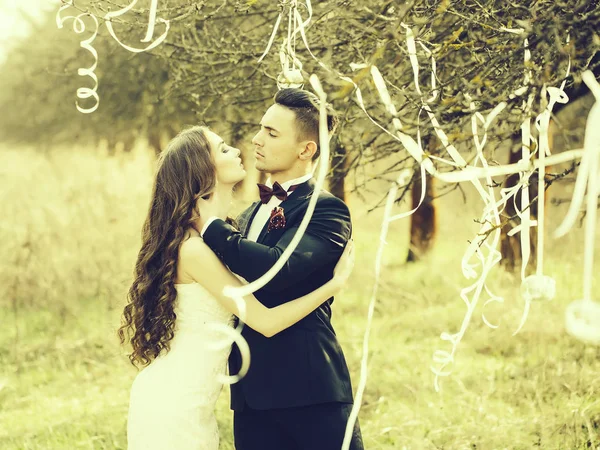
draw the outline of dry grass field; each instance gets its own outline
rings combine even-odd
[[[506,301],[486,309],[486,317],[500,325],[495,331],[482,324],[480,305],[459,349],[452,375],[443,380],[440,394],[433,389],[432,354],[437,349],[448,349],[439,337],[443,331],[457,332],[466,310],[458,291],[469,283],[460,273],[460,259],[475,230],[481,204],[470,194],[465,203],[459,190],[440,201],[439,232],[436,248],[426,260],[410,265],[404,264],[408,244],[407,221],[391,224],[384,259],[383,278],[378,296],[370,342],[369,376],[360,418],[366,449],[577,449],[600,448],[600,349],[577,342],[564,331],[564,309],[582,294],[582,228],[557,241],[549,237],[567,208],[549,205],[545,272],[557,280],[557,296],[552,302],[533,305],[527,323],[519,334],[513,336],[524,306],[519,294],[520,279],[498,268],[490,275],[489,286]],[[31,149],[1,149],[0,188],[0,320],[0,449],[125,449],[128,391],[136,372],[115,337],[139,242],[140,228],[146,211],[154,160],[142,150],[110,157],[90,151],[60,149],[44,156]],[[349,200],[354,219],[357,262],[352,279],[334,303],[334,322],[357,387],[369,298],[374,283],[374,260],[379,238],[382,209],[367,214],[368,203],[385,195],[385,184],[373,185],[367,203],[355,196]],[[217,405],[223,450],[232,449],[231,414],[228,408],[228,392],[225,388]],[[594,293],[600,288],[597,278]]]

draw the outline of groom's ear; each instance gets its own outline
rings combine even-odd
[[[299,155],[299,158],[304,161],[305,160],[312,160],[314,155],[315,154],[317,150],[317,146],[316,142],[312,141],[306,141],[305,140],[303,149]]]

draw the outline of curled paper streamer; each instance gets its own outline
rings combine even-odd
[[[473,178],[485,178],[488,174],[491,176],[502,176],[525,171],[531,172],[535,169],[539,168],[541,164],[540,160],[523,160],[518,163],[489,167],[485,170],[481,168],[469,166],[459,171],[435,174],[436,178],[448,183],[453,183],[469,181]],[[574,149],[544,158],[544,165],[549,166],[579,159],[583,156],[583,149]]]
[[[405,218],[415,213],[424,201],[426,190],[426,172],[424,166],[420,164],[421,188],[421,195],[418,203],[415,208],[409,211],[392,216],[387,219],[390,222]],[[397,186],[405,186],[408,182],[410,178],[410,172],[408,169],[404,169],[400,174],[395,184]]]
[[[488,188],[487,192],[479,191],[486,206],[483,212],[480,222],[482,224],[479,232],[468,247],[462,260],[462,267],[463,275],[467,278],[477,278],[476,282],[461,290],[460,296],[465,303],[467,309],[459,332],[454,334],[442,333],[441,339],[451,343],[451,351],[438,350],[434,351],[433,360],[434,364],[431,369],[435,376],[434,385],[436,391],[440,391],[440,377],[448,376],[451,372],[447,367],[454,362],[454,358],[458,347],[465,333],[475,309],[484,290],[490,298],[484,303],[484,308],[491,302],[503,302],[503,298],[492,293],[486,284],[487,277],[492,268],[500,261],[502,255],[496,250],[500,237],[500,214],[499,207],[501,203],[495,200],[492,177],[488,173],[486,179]],[[475,112],[472,117],[472,132],[477,152],[477,159],[481,164],[484,171],[488,170],[488,164],[483,152],[484,147],[487,140],[487,129],[502,108],[498,107],[493,109],[491,113],[492,117],[488,120],[482,114]],[[483,124],[483,138],[479,138],[478,122]],[[482,313],[482,319],[488,326],[495,327],[486,318]],[[493,236],[491,245],[487,241],[489,233]],[[470,263],[473,257],[477,258],[478,264]],[[475,111],[475,104],[471,102],[471,109]],[[479,267],[481,272],[476,271]]]
[[[521,207],[524,209],[519,208],[516,196],[513,197],[513,202],[516,213],[520,220],[520,224],[518,227],[520,234],[520,246],[522,254],[521,278],[525,278],[525,272],[530,256],[530,238],[529,229],[535,225],[531,218],[530,208],[527,206],[530,204],[529,193],[529,178],[533,172],[519,172],[520,184],[523,188],[520,190],[521,198]],[[526,117],[521,126],[522,144],[521,150],[522,154],[522,160],[529,161],[531,157],[530,152],[530,147],[532,142],[531,131],[531,124],[529,115],[534,98],[534,94],[530,94],[527,101],[523,103],[523,111]],[[525,62],[527,63],[530,58],[530,53],[527,47],[527,38],[525,41]],[[526,71],[525,80],[525,84],[528,85],[530,78],[530,71]]]
[[[445,134],[434,116],[433,121],[437,124],[435,131],[444,144],[449,147],[448,151],[454,156],[454,160],[448,160],[430,155],[426,158],[419,144],[413,138],[401,132],[402,125],[390,97],[386,92],[385,82],[377,67],[362,63],[350,63],[350,69],[355,70],[361,70],[371,67],[372,78],[384,105],[391,114],[396,133],[392,133],[375,120],[368,112],[364,103],[361,91],[357,84],[350,78],[336,70],[329,67],[317,58],[309,48],[306,38],[305,29],[312,15],[312,9],[309,2],[305,2],[310,17],[303,23],[296,9],[297,22],[297,28],[294,34],[300,32],[310,55],[322,68],[340,79],[353,85],[357,102],[359,106],[368,118],[383,131],[400,142],[413,158],[418,162],[422,163],[429,174],[445,182],[453,182],[472,181],[478,178],[486,178],[486,172],[477,167],[469,166],[455,148],[451,146]],[[438,95],[435,72],[436,62],[431,51],[421,42],[417,42],[431,58],[432,66],[431,82],[432,88],[432,97],[427,102],[433,101]],[[491,176],[504,175],[517,172],[518,166],[513,165],[496,166],[488,169]],[[554,164],[580,158],[580,149],[572,152],[563,152],[547,164]],[[442,173],[438,172],[432,164],[432,159],[454,167],[461,167],[462,170]],[[502,102],[486,116],[489,123],[506,107],[506,102]],[[404,25],[407,30],[407,45],[415,51],[414,36],[408,27]],[[509,95],[511,99],[522,95],[528,91],[527,86],[523,86]],[[275,35],[272,35],[268,46],[260,60],[268,53]],[[506,29],[504,31],[517,34],[522,33],[523,29]],[[482,196],[486,195],[482,185],[475,185]],[[279,26],[282,15],[280,14],[275,29]],[[418,63],[413,69],[418,71]],[[534,160],[533,167],[538,167]],[[419,61],[411,58],[411,62]]]
[[[435,159],[460,169],[450,173],[439,173],[431,163],[432,157],[425,158],[420,143],[401,132],[402,125],[387,90],[385,81],[376,67],[371,67],[371,74],[382,102],[392,117],[392,122],[396,131],[395,135],[408,151],[432,176],[445,181],[470,181],[476,188],[485,204],[484,212],[480,221],[483,225],[479,233],[466,250],[462,263],[463,274],[468,279],[477,279],[476,283],[461,290],[461,297],[467,306],[467,311],[460,330],[457,334],[442,333],[443,339],[452,343],[452,352],[439,350],[434,353],[434,362],[439,366],[432,368],[436,376],[435,387],[439,390],[439,377],[448,375],[447,366],[454,362],[454,355],[461,340],[483,289],[488,293],[489,299],[485,302],[484,307],[491,302],[503,302],[502,298],[490,292],[484,281],[492,267],[500,261],[501,255],[496,249],[499,240],[500,210],[504,208],[507,201],[515,200],[515,196],[520,190],[523,205],[529,205],[527,185],[534,168],[551,163],[543,159],[532,162],[529,153],[529,147],[531,143],[530,120],[523,123],[523,136],[524,158],[519,164],[500,167],[489,167],[482,151],[487,139],[486,131],[493,121],[507,106],[506,102],[499,103],[486,117],[476,111],[473,102],[470,107],[474,112],[472,119],[473,136],[477,150],[477,160],[483,167],[479,168],[468,164],[453,145],[449,141],[427,102],[436,98],[435,72],[432,76],[432,97],[423,103],[422,109],[426,111],[434,127],[434,131],[453,160]],[[496,200],[492,189],[486,190],[477,179],[485,178],[488,186],[493,185],[492,175],[502,173],[506,174],[511,173],[521,173],[520,181],[516,187],[501,191],[501,198]],[[516,208],[522,220],[521,226],[512,230],[512,235],[520,231],[523,248],[527,249],[524,253],[525,266],[528,260],[529,238],[529,227],[537,225],[537,221],[532,221],[528,209],[522,210]],[[416,92],[422,93],[418,83],[419,68],[414,36],[411,29],[404,25],[406,29],[408,54],[412,66]],[[341,77],[355,86],[358,103],[369,119],[386,132],[391,134],[367,114],[359,87],[350,79]],[[531,70],[525,72],[525,85],[509,96],[513,98],[526,94],[531,78]],[[568,160],[577,158],[582,151],[573,151],[566,155],[556,155],[560,159]],[[436,66],[432,53],[423,44],[419,43],[432,60],[433,73]],[[490,231],[494,236],[492,245],[482,245]],[[528,111],[533,100],[533,94],[524,103],[524,108]],[[477,129],[477,123],[482,123],[484,134],[480,139]],[[531,54],[526,44],[524,55],[526,61],[530,60]],[[494,327],[482,313],[482,320],[489,326]],[[358,69],[365,68],[361,65],[353,66]],[[476,257],[476,262],[472,262],[472,257]]]
[[[140,42],[151,42],[154,32],[154,30],[156,19],[158,0],[152,0],[149,15],[149,19],[147,32],[145,37]]]
[[[117,43],[127,50],[134,53],[139,53],[151,50],[161,44],[166,38],[170,28],[170,21],[156,17],[157,5],[158,0],[152,0],[149,20],[147,32],[141,42],[150,42],[154,31],[155,23],[163,23],[165,26],[165,31],[154,41],[144,48],[135,48],[127,45],[120,41],[115,32],[112,23],[111,19],[124,15],[134,7],[138,0],[133,0],[128,6],[118,11],[110,12],[105,15],[106,26],[110,34]]]
[[[349,82],[354,85],[356,99],[359,106],[370,120],[383,131],[395,139],[401,142],[410,155],[418,162],[424,164],[427,171],[436,173],[431,160],[426,158],[420,145],[411,137],[401,131],[402,126],[400,120],[396,118],[392,123],[396,129],[396,133],[392,133],[371,117],[366,108],[362,97],[362,93],[360,89],[350,77],[341,77],[342,80]],[[383,80],[377,68],[374,65],[371,69],[371,73],[377,80],[376,86],[381,99],[388,111],[395,111],[395,107],[385,103],[390,97],[384,82],[380,83]]]
[[[535,275],[524,277],[529,256],[529,233],[527,229],[527,223],[522,223],[520,228],[521,236],[521,246],[523,254],[521,273],[522,282],[521,287],[521,295],[525,302],[525,306],[520,323],[513,335],[518,333],[524,325],[528,316],[532,301],[549,300],[554,298],[556,291],[556,284],[553,278],[543,275],[544,241],[545,197],[545,179],[546,157],[550,155],[548,136],[548,131],[552,108],[556,102],[563,103],[569,102],[564,89],[570,70],[570,59],[566,74],[560,88],[551,87],[543,92],[549,94],[550,100],[546,108],[536,119],[536,127],[539,133],[538,154],[538,194],[537,203],[538,209],[537,232],[537,266]],[[523,190],[522,206],[526,208],[529,203],[527,185]],[[524,144],[522,160],[529,161],[528,150]],[[524,216],[515,203],[515,209],[520,217]],[[530,140],[523,133],[523,142]],[[528,221],[531,226],[535,225],[536,221]],[[528,179],[532,172],[526,177]],[[508,233],[510,235],[515,229]]]
[[[354,428],[362,402],[362,400],[367,381],[368,369],[369,340],[381,274],[383,253],[390,223],[392,210],[399,186],[406,184],[409,174],[403,170],[390,189],[387,197],[377,253],[375,263],[375,279],[369,305],[366,330],[364,334],[360,377],[353,406],[346,426],[344,438],[342,445],[342,450],[348,450],[351,442]]]
[[[565,312],[565,327],[567,332],[572,336],[585,343],[596,345],[600,345],[600,304],[587,299],[581,299],[571,303],[567,308]]]
[[[80,46],[91,53],[94,58],[94,62],[90,68],[78,68],[78,75],[83,76],[88,76],[93,80],[94,84],[93,88],[82,87],[77,89],[77,97],[82,100],[93,98],[95,101],[94,105],[88,108],[82,108],[76,100],[76,107],[79,112],[86,114],[96,111],[99,105],[99,97],[97,92],[98,84],[98,79],[95,73],[98,61],[98,54],[92,44],[97,35],[99,24],[97,18],[91,14],[83,13],[76,16],[69,16],[61,17],[61,12],[73,5],[71,0],[59,8],[56,17],[56,24],[59,29],[63,28],[65,21],[73,19],[73,29],[75,33],[80,34],[86,30],[85,24],[82,18],[87,16],[91,17],[95,24],[95,29],[91,37],[80,42]]]
[[[535,275],[524,277],[529,256],[529,234],[526,223],[522,223],[521,234],[521,246],[523,254],[521,273],[522,282],[521,289],[521,295],[525,302],[525,306],[520,323],[513,336],[517,334],[525,324],[532,301],[544,300],[548,301],[554,298],[556,291],[556,284],[554,279],[543,274],[544,243],[545,203],[545,179],[546,157],[550,155],[548,132],[551,112],[556,102],[567,103],[569,98],[564,91],[566,80],[569,75],[571,62],[569,58],[566,74],[560,88],[551,87],[543,90],[543,97],[548,93],[550,97],[547,107],[536,119],[536,127],[539,133],[538,150],[538,189],[537,204],[538,208],[537,219],[537,266]],[[523,197],[521,205],[528,210],[527,206],[529,202],[527,185],[521,192],[528,194]],[[524,148],[522,158],[529,161],[528,152]],[[515,209],[521,218],[522,213],[515,204]],[[531,226],[536,225],[535,221],[528,221]],[[526,54],[526,62],[531,58]],[[532,173],[530,170],[527,181]],[[524,135],[523,141],[527,140]]]
[[[432,73],[432,96],[424,103],[423,108],[428,114],[436,132],[453,161],[450,161],[425,155],[419,142],[402,132],[402,124],[389,95],[385,81],[376,66],[370,66],[371,75],[381,100],[392,119],[395,130],[393,134],[371,117],[365,107],[360,89],[352,79],[329,69],[343,80],[354,85],[357,103],[369,119],[382,130],[402,143],[405,148],[416,161],[421,163],[421,167],[433,176],[444,181],[470,181],[475,185],[486,206],[481,220],[482,228],[467,250],[462,263],[463,273],[467,279],[478,278],[477,282],[461,291],[461,297],[468,308],[460,332],[455,334],[443,333],[443,340],[450,341],[453,347],[451,352],[440,350],[434,353],[434,361],[439,366],[432,369],[436,375],[435,386],[439,390],[439,376],[445,376],[450,373],[445,368],[454,361],[454,353],[465,331],[483,288],[488,293],[489,299],[485,302],[484,307],[491,302],[503,302],[502,298],[490,292],[485,283],[485,279],[491,268],[500,261],[500,254],[496,249],[499,239],[499,233],[493,230],[494,240],[492,245],[482,244],[486,236],[491,232],[490,223],[499,229],[499,212],[526,184],[535,167],[539,167],[539,163],[526,158],[518,164],[496,167],[489,167],[483,156],[482,149],[486,142],[486,134],[481,140],[475,130],[473,134],[478,153],[478,159],[484,167],[479,168],[468,164],[448,139],[426,102],[432,101],[437,95],[435,80],[435,73]],[[501,198],[496,200],[492,190],[486,190],[477,179],[485,178],[488,186],[493,185],[492,176],[506,173],[525,172],[519,185],[501,193]],[[414,36],[407,26],[407,46],[417,92],[421,92],[418,83],[418,61]],[[485,131],[506,106],[507,102],[501,102],[485,117],[480,113],[474,111],[473,124],[481,122]],[[439,173],[432,163],[433,159],[461,169],[450,173]],[[563,155],[556,155],[555,164],[559,160],[570,160],[578,158],[581,153],[580,149]],[[523,86],[510,95],[511,99],[527,93],[527,86]],[[370,67],[364,64],[351,64],[352,70],[360,70]],[[419,43],[431,58],[433,71],[435,71],[435,59],[423,44]],[[482,320],[490,326],[494,326],[482,314]],[[527,228],[537,223],[525,220]],[[525,58],[531,58],[530,52],[526,49]],[[531,75],[527,72],[525,81],[529,82]],[[531,138],[528,132],[527,143],[528,149]],[[396,216],[398,219],[415,211]],[[477,257],[477,263],[471,263],[472,257]]]
[[[63,28],[64,22],[69,19],[74,19],[73,27],[74,31],[79,34],[85,32],[85,25],[81,17],[90,16],[95,24],[95,29],[93,35],[88,39],[81,41],[80,46],[89,51],[94,57],[94,64],[89,68],[79,68],[77,73],[81,76],[89,76],[94,82],[94,87],[90,88],[82,87],[77,89],[77,98],[82,99],[94,98],[95,102],[94,106],[87,108],[82,108],[76,101],[76,108],[82,113],[88,114],[96,111],[99,105],[99,97],[97,93],[98,83],[98,79],[95,73],[98,61],[98,55],[96,49],[91,45],[97,35],[99,26],[97,17],[93,14],[85,13],[74,16],[61,17],[62,11],[74,5],[72,1],[63,0],[64,5],[61,6],[57,12],[56,21],[58,28]],[[158,38],[146,47],[141,49],[128,46],[122,43],[115,34],[112,24],[111,19],[122,15],[131,10],[137,2],[137,0],[133,0],[130,5],[116,12],[110,12],[105,15],[106,27],[113,38],[124,48],[132,52],[137,53],[153,49],[161,43],[166,38],[170,25],[168,20],[156,19],[158,0],[151,0],[148,28],[145,37],[140,41],[145,42],[150,42],[154,33],[155,23],[165,23],[165,32]]]
[[[376,66],[371,66],[371,75],[381,100],[387,110],[393,118],[393,123],[394,127],[398,130],[402,130],[402,124],[398,118],[398,114],[395,106],[392,101],[385,82],[379,70]]]
[[[502,31],[515,34],[522,34],[525,30],[522,28],[514,28],[500,27],[499,30]]]
[[[485,286],[486,293],[488,294],[489,298],[483,305],[484,310],[486,306],[491,303],[504,303],[504,298],[496,295],[491,292],[488,288],[489,287]],[[488,320],[487,319],[484,313],[482,313],[481,318],[482,316],[482,321],[489,327],[493,329],[498,328],[498,325],[493,324]]]
[[[582,74],[582,79],[590,89],[596,98],[596,102],[592,107],[588,115],[585,137],[584,151],[581,159],[581,163],[573,194],[573,198],[566,216],[561,224],[556,230],[554,234],[555,237],[560,237],[567,233],[572,227],[576,221],[580,209],[583,203],[584,196],[589,177],[591,176],[590,183],[595,185],[597,174],[590,170],[591,163],[597,156],[598,138],[600,135],[600,128],[596,125],[592,126],[591,124],[598,124],[600,119],[600,86],[590,71],[587,71]]]
[[[546,154],[538,161],[527,155],[517,164],[489,167],[482,151],[487,139],[485,132],[494,120],[508,105],[502,101],[485,116],[474,110],[472,121],[474,131],[473,136],[479,153],[474,165],[467,164],[456,148],[451,144],[428,104],[436,99],[439,93],[436,83],[436,62],[432,52],[421,42],[417,42],[409,27],[403,24],[406,29],[409,60],[413,69],[415,88],[420,95],[417,43],[431,59],[432,66],[430,98],[423,100],[422,110],[426,111],[434,127],[435,132],[450,156],[451,160],[425,154],[421,146],[419,129],[416,140],[402,132],[402,122],[387,90],[386,82],[376,66],[350,63],[351,70],[363,70],[369,68],[381,101],[392,118],[393,133],[380,124],[369,114],[363,100],[361,90],[352,79],[329,67],[316,58],[308,46],[304,28],[308,24],[297,19],[294,35],[299,31],[310,55],[319,65],[342,80],[352,84],[357,103],[368,118],[383,131],[401,143],[411,156],[419,163],[423,181],[425,172],[445,182],[458,182],[469,181],[475,186],[485,205],[480,221],[482,226],[478,234],[466,250],[462,263],[463,274],[468,279],[476,279],[475,283],[461,290],[461,297],[468,308],[460,331],[454,334],[442,333],[442,340],[450,342],[452,346],[451,352],[439,350],[434,353],[434,362],[439,366],[432,369],[436,375],[435,386],[439,390],[439,377],[448,375],[447,366],[454,362],[454,356],[482,292],[486,291],[488,298],[483,307],[492,302],[503,302],[502,298],[492,293],[485,284],[486,277],[493,266],[501,260],[500,254],[496,249],[499,242],[499,214],[509,201],[514,201],[518,191],[524,196],[522,204],[529,205],[527,185],[530,177],[536,168],[579,158],[583,154],[580,149],[550,156]],[[488,187],[494,185],[492,176],[520,173],[521,178],[517,186],[501,190],[499,200],[495,196],[493,190],[483,186],[479,179],[485,179]],[[529,228],[539,223],[530,219],[528,210],[521,211],[516,208],[522,220],[521,226],[511,230],[512,235],[521,232],[521,239],[528,245]],[[525,74],[525,84],[509,95],[510,100],[528,93],[532,73],[529,69]],[[524,124],[523,146],[528,150],[531,143],[530,122]],[[439,172],[433,164],[433,160],[459,169],[452,172]],[[382,228],[386,228],[390,221],[402,218],[415,212],[411,211],[387,218]],[[271,46],[282,16],[280,15],[262,60]],[[283,41],[288,55],[292,53],[290,49],[291,38],[288,26],[288,39]],[[502,31],[517,34],[523,33],[524,29],[511,29],[504,27]],[[483,125],[484,134],[481,139],[476,130],[478,122]],[[526,42],[525,55],[526,62],[532,57]],[[524,105],[529,108],[534,97],[530,95]],[[497,327],[487,320],[483,313],[482,319],[489,327]],[[488,235],[493,236],[492,243],[487,242]],[[555,88],[548,88],[551,97]],[[282,83],[288,82],[282,75]],[[368,346],[367,339],[362,349]],[[477,162],[481,163],[482,167],[477,167]],[[299,16],[296,8],[294,15]]]
[[[232,340],[237,345],[242,356],[242,366],[238,374],[232,375],[218,374],[217,377],[218,381],[224,384],[232,384],[236,383],[245,376],[249,368],[250,362],[250,350],[247,342],[243,337],[238,330],[226,325],[217,323],[206,324],[207,328],[222,334],[228,339],[221,340],[221,346],[223,345],[230,346]],[[219,344],[211,343],[209,349],[219,349]]]
[[[301,70],[297,69],[292,69],[288,70],[283,70],[279,75],[277,79],[277,83],[278,89],[291,88],[296,88],[301,89],[304,85],[304,81],[303,76]]]
[[[288,88],[302,88],[304,85],[304,80],[302,74],[302,64],[296,56],[295,49],[296,37],[299,33],[309,53],[316,59],[311,51],[306,38],[305,30],[312,18],[312,8],[310,0],[305,0],[304,5],[308,14],[308,18],[304,21],[301,16],[298,8],[299,4],[297,0],[290,0],[282,3],[283,7],[277,19],[265,50],[258,60],[260,64],[269,52],[272,46],[287,8],[288,16],[288,37],[284,39],[279,52],[282,70],[278,76],[277,81],[277,85],[279,89]]]
[[[529,276],[524,279],[521,285],[521,296],[525,302],[524,310],[518,327],[513,333],[513,337],[521,330],[525,323],[533,301],[550,301],[556,296],[556,281],[550,276],[534,274]]]
[[[423,102],[423,108],[429,117],[434,128],[435,133],[452,159],[459,167],[464,167],[468,165],[455,147],[450,142],[430,107],[426,102]],[[416,50],[415,38],[411,28],[404,24],[400,24],[406,29],[406,43],[410,61],[413,72],[413,77],[417,93],[422,96],[422,93],[419,84],[419,65]],[[436,77],[436,63],[432,53],[424,44],[420,43],[421,46],[431,58],[432,62],[432,72],[431,76],[432,84],[432,92],[437,92],[435,81]],[[469,181],[471,181],[482,197],[486,196],[485,190],[477,178]],[[437,96],[435,93],[430,100],[434,100]],[[497,111],[493,116],[497,115]]]
[[[524,279],[521,285],[521,293],[522,297],[531,301],[550,301],[556,296],[556,282],[551,276],[534,274]]]
[[[282,12],[279,14],[275,24],[273,28],[273,31],[268,42],[267,46],[265,50],[257,62],[260,63],[265,58],[269,51],[270,50],[275,38],[283,16],[283,9]]]
[[[246,340],[241,333],[243,329],[246,317],[246,303],[244,299],[240,297],[232,297],[237,307],[237,317],[240,319],[236,328],[231,328],[230,326],[218,323],[207,324],[208,329],[221,333],[224,337],[220,340],[209,340],[203,343],[205,348],[210,351],[219,351],[231,346],[232,342],[236,343],[240,352],[242,363],[240,370],[237,374],[228,376],[221,374],[218,375],[218,381],[224,384],[234,384],[243,378],[246,374],[249,368],[250,362],[250,350]]]
[[[521,264],[521,279],[525,280],[525,275],[530,256],[530,234],[529,229],[537,225],[538,247],[538,256],[543,259],[544,205],[545,186],[544,182],[545,164],[545,151],[539,156],[538,203],[538,221],[531,220],[529,189],[529,181],[534,170],[519,170],[519,180],[521,199],[521,204],[517,204],[517,197],[513,196],[513,205],[521,224],[508,232],[508,237],[520,232]],[[531,160],[530,146],[536,142],[531,133],[531,121],[529,116],[534,98],[534,94],[529,94],[527,101],[523,101],[522,108],[525,118],[521,126],[522,138],[522,162],[526,162]],[[538,147],[548,144],[547,131],[551,109],[554,103],[551,102],[547,111],[548,122],[544,121],[543,125],[537,127],[540,132],[540,143]],[[524,67],[528,67],[531,57],[528,39],[524,39]],[[520,330],[528,315],[530,299],[526,299],[525,310],[520,324],[515,334]],[[532,74],[531,69],[526,69],[524,77],[524,87],[528,87],[531,81]],[[537,274],[542,277],[543,263],[538,258],[537,267]],[[536,120],[539,126],[541,114]]]
[[[414,36],[414,34],[409,26],[403,23],[400,24],[406,29],[406,34],[407,38],[406,40],[408,53],[410,62],[413,69],[413,80],[415,85],[415,89],[418,94],[422,95],[419,84],[419,67]]]
[[[583,299],[574,302],[566,309],[566,329],[568,333],[585,342],[600,345],[600,305],[592,300],[593,263],[594,259],[594,244],[598,199],[600,192],[599,184],[600,172],[600,126],[600,85],[591,71],[585,71],[582,75],[583,80],[592,92],[595,98],[595,102],[590,111],[587,119],[584,143],[584,154],[581,161],[571,204],[568,212],[563,222],[556,231],[556,235],[560,236],[568,231],[572,226],[583,202],[586,185],[587,189],[584,246],[584,266]]]

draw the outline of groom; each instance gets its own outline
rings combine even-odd
[[[245,326],[242,333],[251,348],[251,363],[247,375],[239,382],[231,386],[231,406],[234,411],[234,435],[236,450],[340,450],[353,401],[350,377],[345,359],[331,323],[331,298],[297,324],[271,338],[267,338]],[[285,250],[294,236],[304,216],[315,185],[312,174],[314,160],[319,156],[319,122],[318,99],[311,93],[297,89],[283,89],[276,94],[273,105],[266,111],[260,123],[260,130],[253,139],[257,170],[271,174],[266,185],[259,185],[261,201],[255,203],[242,213],[238,220],[240,232],[221,219],[210,217],[204,224],[202,233],[204,240],[233,272],[252,282],[269,270]],[[274,307],[315,290],[331,278],[335,266],[351,233],[351,218],[345,203],[327,192],[321,192],[313,216],[301,241],[288,261],[280,271],[266,286],[254,294],[267,307]],[[239,350],[234,346],[229,362],[230,373],[237,373],[242,365]],[[351,449],[363,449],[358,422],[354,428]],[[328,128],[331,135],[337,123],[337,119],[328,105]],[[218,215],[216,211],[201,211],[202,216]]]

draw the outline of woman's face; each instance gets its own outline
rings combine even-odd
[[[240,156],[240,150],[227,145],[220,136],[213,132],[205,129],[206,136],[210,143],[212,155],[216,166],[216,176],[218,183],[231,185],[235,184],[244,179],[246,174]]]

